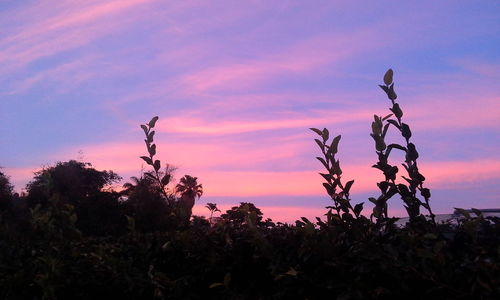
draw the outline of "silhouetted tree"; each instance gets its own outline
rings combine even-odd
[[[90,163],[79,162],[74,160],[64,162],[58,162],[55,166],[49,167],[35,173],[35,177],[27,186],[27,201],[29,206],[32,207],[39,205],[43,208],[48,206],[49,202],[54,202],[50,205],[63,206],[69,205],[74,206],[77,218],[76,225],[84,234],[96,235],[115,234],[123,232],[126,227],[126,219],[122,208],[119,199],[120,194],[113,192],[103,190],[106,186],[119,181],[122,178],[112,171],[99,171],[93,168]]]
[[[132,182],[125,183],[122,187],[126,188],[120,193],[128,198],[124,203],[128,215],[134,218],[136,229],[144,232],[148,232],[165,230],[170,227],[175,226],[176,221],[172,214],[173,210],[172,203],[175,201],[173,195],[167,195],[168,199],[160,189],[154,177],[146,175],[146,174],[139,178],[135,177],[131,177]]]
[[[142,179],[134,176],[130,177],[130,178],[132,182],[127,182],[124,184],[123,185],[123,190],[119,193],[122,195],[130,196],[137,188],[140,184]]]
[[[58,194],[62,202],[77,206],[82,199],[99,194],[105,186],[119,181],[122,178],[112,171],[99,171],[93,168],[90,163],[79,162],[74,160],[64,162],[58,162],[55,166],[46,168],[35,173],[34,179],[27,185],[28,199],[30,206],[38,204],[45,204],[52,195]]]
[[[9,177],[4,174],[5,173],[0,172],[0,212],[2,212],[6,210],[11,207],[13,196],[13,187],[9,180]]]
[[[206,208],[209,209],[210,213],[209,221],[211,225],[212,223],[212,219],[214,211],[215,212],[220,212],[220,210],[218,209],[216,204],[214,203],[207,203]]]
[[[222,219],[230,222],[236,224],[243,224],[248,223],[249,220],[254,222],[254,225],[260,225],[262,222],[263,214],[260,209],[256,207],[253,203],[241,202],[239,206],[235,206],[230,209],[226,211],[226,213],[221,215]]]
[[[203,189],[202,184],[198,184],[197,177],[186,175],[181,178],[179,183],[176,187],[176,191],[181,194],[181,199],[179,200],[180,216],[181,220],[188,222],[192,214],[192,209],[194,205],[196,198],[200,198],[203,193]]]

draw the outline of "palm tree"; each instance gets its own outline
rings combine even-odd
[[[141,179],[137,177],[134,176],[130,177],[130,178],[132,182],[125,182],[127,183],[123,184],[123,188],[125,188],[119,193],[122,195],[130,196],[137,188],[140,184],[141,183]]]
[[[197,178],[189,175],[185,175],[185,176],[181,178],[179,184],[176,185],[176,191],[181,194],[180,202],[183,213],[184,221],[189,221],[196,198],[196,197],[200,198],[203,193],[203,189],[202,184],[198,184]]]
[[[218,206],[214,203],[207,203],[207,205],[205,207],[211,212],[209,220],[210,224],[212,224],[212,219],[213,213],[219,211],[217,212],[222,212],[216,207]]]

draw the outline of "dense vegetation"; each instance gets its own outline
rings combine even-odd
[[[402,121],[403,113],[396,100],[391,69],[384,76],[383,88],[391,102],[391,114],[382,118],[375,115],[372,130],[378,161],[374,166],[383,172],[384,180],[378,183],[380,196],[368,199],[375,205],[369,218],[363,214],[363,202],[352,206],[349,193],[355,181],[342,182],[340,162],[335,157],[341,136],[330,139],[328,130],[311,129],[321,137],[316,140],[323,156],[317,158],[325,168],[324,186],[333,203],[326,209],[326,219],[309,220],[302,218],[291,225],[264,220],[262,211],[251,203],[242,203],[222,214],[215,220],[191,215],[193,204],[203,193],[203,188],[194,176],[184,175],[172,191],[168,189],[173,168],[167,164],[162,170],[161,162],[155,159],[154,129],[157,117],[140,127],[144,130],[147,155],[141,157],[152,169],[126,184],[121,192],[107,188],[122,179],[112,171],[97,171],[90,164],[76,161],[61,162],[37,172],[22,196],[15,194],[7,176],[0,172],[0,299],[321,299],[500,299],[500,218],[482,217],[479,211],[473,218],[464,211],[464,218],[456,224],[436,224],[430,205],[430,190],[424,187],[425,177],[418,171],[416,146],[410,142],[411,134],[409,126]],[[394,226],[395,219],[387,215],[388,200],[398,195],[405,204],[410,220],[404,227]],[[405,152],[403,183],[397,179],[398,167],[390,164],[388,159],[392,149]],[[405,144],[385,143],[386,134],[391,126],[401,133]],[[207,207],[212,214],[219,211],[216,205],[208,202]]]

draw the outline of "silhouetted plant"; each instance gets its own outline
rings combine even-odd
[[[383,80],[385,85],[379,85],[387,95],[392,104],[390,111],[393,113],[383,117],[375,115],[372,124],[372,131],[371,135],[375,142],[375,146],[378,157],[378,161],[373,167],[382,171],[386,179],[376,184],[381,191],[381,195],[377,198],[368,199],[375,204],[373,211],[373,216],[378,219],[388,217],[387,212],[387,201],[396,194],[400,195],[411,221],[420,216],[420,207],[424,207],[429,213],[432,223],[435,223],[435,217],[431,209],[429,202],[431,194],[428,188],[423,187],[423,183],[426,178],[419,172],[417,161],[419,155],[415,146],[410,140],[412,133],[408,124],[402,122],[403,112],[399,104],[396,103],[397,95],[394,90],[393,75],[393,70],[389,69],[385,74]],[[401,176],[408,184],[396,183],[396,178],[398,171],[397,166],[390,165],[388,161],[392,148],[405,152],[405,162],[401,163],[407,172],[408,176]],[[391,125],[398,130],[405,141],[405,146],[395,143],[386,145],[385,138],[389,128]],[[417,195],[417,190],[424,199],[422,202]]]
[[[0,172],[0,213],[1,213],[5,210],[6,210],[11,206],[11,202],[13,197],[13,187],[11,183],[10,182],[9,177],[4,174],[4,173]]]
[[[217,204],[213,203],[207,203],[207,205],[205,206],[210,212],[209,223],[212,224],[212,219],[214,211],[215,212],[221,212],[219,208],[218,209]]]
[[[174,210],[175,199],[173,195],[168,194],[169,198],[166,199],[153,175],[151,176],[131,177],[132,182],[125,183],[124,186],[125,189],[120,193],[126,197],[126,201],[122,202],[131,222],[130,216],[134,219],[134,228],[142,232],[152,232],[160,230],[166,230],[170,227],[175,227],[178,222],[173,214]]]
[[[28,202],[32,207],[39,203],[44,205],[53,194],[58,193],[62,202],[66,202],[76,206],[81,199],[101,193],[104,187],[120,181],[122,178],[112,171],[99,171],[93,168],[90,163],[79,162],[74,160],[64,162],[58,162],[55,166],[44,168],[43,170],[35,172],[35,176],[33,180],[27,184]]]
[[[235,206],[230,209],[226,211],[226,213],[221,215],[221,218],[234,224],[247,224],[255,226],[255,225],[259,225],[262,223],[263,215],[262,211],[258,208],[252,203],[245,202],[241,202],[239,206]]]
[[[156,151],[156,144],[154,144],[154,139],[155,131],[151,129],[153,129],[155,125],[159,118],[158,116],[154,116],[147,124],[140,125],[144,132],[146,137],[145,142],[148,152],[148,156],[141,156],[140,158],[144,160],[147,164],[153,167],[153,173],[146,172],[144,175],[152,178],[158,185],[162,194],[167,198],[169,198],[168,193],[167,195],[166,187],[171,180],[171,176],[170,172],[165,172],[165,174],[161,174],[160,170],[161,168],[161,164],[160,160],[155,159]]]
[[[180,217],[188,222],[192,214],[192,209],[195,203],[196,198],[200,198],[203,193],[203,189],[202,184],[198,184],[197,177],[186,175],[181,178],[179,182],[176,186],[176,190],[181,196],[179,205],[181,217]]]
[[[353,214],[355,218],[359,218],[363,208],[363,203],[357,204],[353,207],[350,201],[350,190],[354,182],[354,180],[349,181],[344,185],[341,180],[342,170],[340,166],[340,161],[335,156],[338,151],[338,147],[341,137],[339,134],[329,142],[329,131],[325,128],[321,130],[314,128],[309,128],[319,135],[322,139],[314,139],[322,152],[323,157],[316,157],[326,169],[327,173],[320,173],[321,176],[327,181],[322,184],[333,201],[333,206],[328,206],[327,219],[329,223],[333,218],[340,218],[343,220],[353,220]],[[336,214],[331,214],[333,209]]]
[[[409,141],[412,134],[409,125],[402,122],[403,111],[396,101],[397,96],[394,90],[393,73],[391,68],[384,74],[384,85],[379,85],[386,93],[392,104],[390,109],[392,113],[384,117],[374,115],[371,135],[374,140],[378,161],[373,167],[382,171],[386,179],[377,183],[382,194],[377,198],[370,197],[369,199],[374,205],[372,216],[379,220],[384,220],[388,218],[388,200],[396,194],[400,195],[411,221],[420,216],[420,206],[424,207],[429,213],[432,223],[435,224],[435,217],[431,209],[429,202],[431,194],[428,188],[423,187],[424,177],[419,171],[417,164],[418,153],[414,144]],[[330,209],[328,215],[330,219],[332,209],[336,211],[336,215],[346,219],[352,218],[351,211],[358,219],[363,208],[363,202],[353,207],[350,203],[349,193],[354,180],[349,181],[343,186],[341,179],[342,171],[339,160],[335,158],[341,136],[339,135],[329,142],[329,131],[325,128],[321,130],[314,128],[309,128],[321,137],[321,139],[314,139],[322,151],[323,157],[317,157],[328,172],[319,174],[327,181],[323,185],[335,204]],[[409,184],[395,183],[399,167],[389,164],[388,159],[393,148],[405,152],[405,161],[402,165],[406,169],[408,176],[401,176]],[[406,142],[405,146],[394,143],[387,145],[385,139],[388,130],[391,125],[397,128]],[[425,201],[421,201],[417,196],[418,190]],[[390,117],[394,115],[395,119]]]

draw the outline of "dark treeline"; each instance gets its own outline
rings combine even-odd
[[[134,177],[118,192],[109,187],[122,179],[115,172],[97,170],[90,164],[77,161],[60,162],[37,172],[22,195],[14,193],[8,177],[0,171],[0,299],[500,299],[500,218],[484,217],[477,209],[474,216],[462,210],[464,217],[455,223],[436,224],[430,205],[431,191],[424,186],[425,178],[417,167],[418,152],[411,140],[410,127],[402,121],[403,112],[397,104],[391,70],[386,73],[382,87],[391,102],[391,114],[384,117],[375,116],[371,127],[378,160],[374,166],[383,173],[383,180],[377,183],[381,195],[369,199],[373,204],[373,210],[368,218],[363,212],[363,203],[351,204],[350,191],[354,181],[343,182],[340,162],[335,157],[341,136],[330,139],[328,130],[311,129],[320,137],[316,141],[323,156],[318,158],[325,169],[323,185],[332,202],[327,208],[324,219],[309,220],[304,217],[292,224],[277,223],[265,218],[263,212],[251,203],[241,203],[213,219],[213,214],[219,212],[216,204],[208,203],[206,207],[211,213],[210,218],[192,216],[192,206],[203,193],[203,187],[194,176],[186,175],[170,190],[173,168],[167,164],[163,169],[159,160],[155,159],[154,129],[158,116],[140,127],[144,130],[147,155],[140,157],[152,168],[138,177]],[[396,219],[387,215],[389,200],[400,196],[408,212],[409,222],[403,227],[395,226]],[[392,149],[405,152],[403,183],[395,181],[398,167],[390,164],[388,159]],[[395,128],[402,136],[403,144],[387,143],[384,139],[389,128]]]

